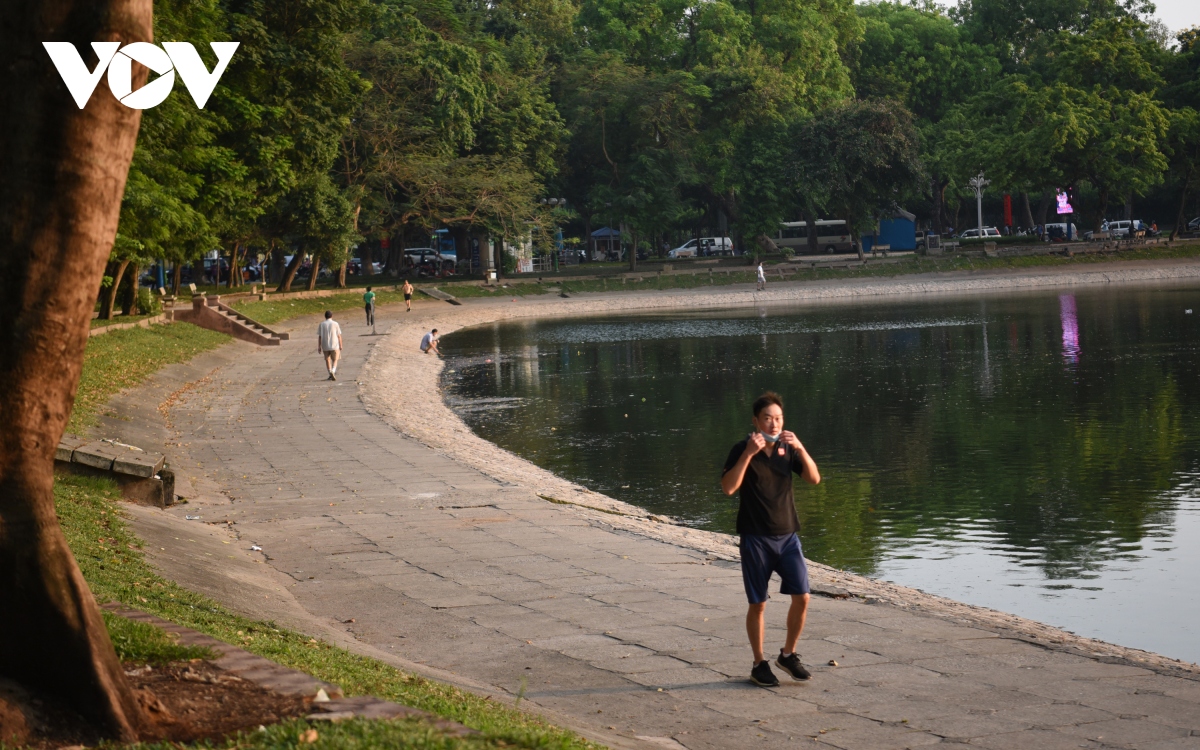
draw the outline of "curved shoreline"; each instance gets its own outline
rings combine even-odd
[[[522,318],[583,315],[703,307],[741,307],[788,303],[814,303],[935,294],[974,294],[1111,284],[1132,285],[1200,284],[1200,261],[1110,263],[1085,271],[1069,269],[931,275],[870,280],[776,284],[766,292],[724,287],[719,292],[700,289],[625,294],[611,293],[532,299],[468,300],[461,306],[446,306],[411,323],[403,321],[393,326],[365,363],[358,393],[366,409],[399,431],[450,457],[503,483],[531,489],[548,502],[564,504],[595,523],[701,552],[721,560],[738,560],[735,536],[686,527],[570,482],[475,435],[441,398],[439,381],[444,361],[421,354],[415,345],[424,331],[436,326],[443,335],[466,327]],[[979,627],[1042,646],[1105,661],[1133,664],[1165,674],[1200,679],[1199,666],[1149,652],[1079,636],[1040,622],[810,563],[814,585],[828,594],[846,593],[864,600],[919,611]],[[413,399],[413,393],[430,394],[428,399]]]

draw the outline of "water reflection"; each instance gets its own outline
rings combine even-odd
[[[761,310],[503,324],[447,336],[446,350],[456,359],[446,383],[450,400],[479,434],[557,473],[608,494],[702,527],[732,532],[736,506],[718,491],[717,473],[728,447],[749,429],[748,401],[768,387],[784,394],[789,422],[821,465],[825,482],[799,496],[806,552],[824,562],[1187,658],[1200,658],[1195,596],[1162,599],[1160,592],[1184,585],[1200,558],[1196,476],[1200,476],[1200,442],[1184,429],[1199,416],[1197,320],[1182,311],[1195,305],[1195,291],[1101,292],[813,309]]]
[[[1075,296],[1070,294],[1064,294],[1059,297],[1061,316],[1063,357],[1067,363],[1073,365],[1078,363],[1080,351],[1076,303]]]

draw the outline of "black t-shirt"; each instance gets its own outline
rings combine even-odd
[[[777,443],[770,447],[769,455],[760,450],[751,460],[739,489],[740,499],[736,528],[738,535],[779,536],[799,532],[799,525],[793,497],[793,473],[802,474],[805,467],[798,454],[791,446]],[[731,449],[722,474],[732,469],[745,451],[748,440],[742,440]],[[781,446],[785,454],[778,455]]]

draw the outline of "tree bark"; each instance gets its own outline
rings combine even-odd
[[[44,0],[0,3],[0,172],[0,272],[5,291],[0,297],[0,339],[8,355],[0,362],[0,421],[5,427],[0,443],[0,673],[80,712],[111,737],[134,741],[142,718],[93,598],[68,547],[55,515],[53,457],[73,405],[98,286],[115,238],[121,202],[141,115],[119,103],[102,82],[84,108],[78,109],[39,41],[73,42],[90,70],[97,64],[90,42],[109,40],[127,43],[152,40],[151,0]],[[147,79],[145,67],[134,65],[135,89]]]
[[[315,289],[320,267],[320,260],[319,256],[314,255],[312,263],[311,274],[307,286],[307,290],[311,291]]]
[[[1105,186],[1099,190],[1099,209],[1093,225],[1093,232],[1099,232],[1105,220],[1109,199],[1110,190]]]
[[[347,259],[340,267],[338,273],[337,288],[346,288],[346,280],[348,261]]]
[[[1054,190],[1044,190],[1039,202],[1038,213],[1038,224],[1044,227],[1047,222],[1047,216],[1049,209],[1054,202]]]
[[[944,201],[945,191],[950,181],[943,178],[934,178],[931,182],[932,203],[933,201],[931,227],[932,233],[941,236],[944,232]]]
[[[1171,241],[1175,240],[1186,225],[1186,207],[1192,175],[1190,173],[1185,175],[1181,192],[1181,197],[1176,220],[1169,239]]]
[[[1031,229],[1034,225],[1030,204],[1028,192],[1021,192],[1021,207],[1023,228],[1027,230]]]
[[[178,262],[173,263],[172,280],[172,295],[178,297],[180,291],[181,279],[182,263]]]
[[[140,268],[139,264],[135,262],[131,262],[129,266],[129,273],[124,277],[127,283],[124,289],[124,293],[121,300],[121,306],[123,315],[128,316],[136,313],[136,302],[139,283],[139,276]]]
[[[865,261],[865,254],[862,245],[860,233],[856,228],[852,226],[851,229],[852,243],[857,252],[859,261]]]
[[[112,320],[114,309],[122,278],[130,260],[111,262],[107,264],[105,275],[110,276],[112,280],[111,285],[102,291],[101,307],[98,318],[102,320]]]
[[[291,286],[304,259],[305,253],[301,251],[296,251],[293,256],[292,260],[287,266],[282,276],[277,292],[291,292]]]
[[[810,208],[804,212],[806,223],[806,238],[809,254],[816,255],[820,253],[818,228],[816,222],[816,211]]]

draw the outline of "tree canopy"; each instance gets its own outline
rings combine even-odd
[[[194,41],[211,65],[205,41],[236,39],[242,44],[205,111],[176,96],[146,114],[126,192],[113,262],[194,261],[206,252],[300,255],[333,267],[343,264],[353,247],[423,245],[434,229],[507,241],[544,235],[551,223],[571,222],[584,234],[607,223],[645,252],[690,235],[726,233],[751,252],[784,221],[820,214],[856,221],[893,203],[913,207],[936,232],[952,222],[969,177],[983,170],[995,191],[1021,196],[1023,226],[1034,223],[1029,201],[1069,187],[1084,195],[1088,222],[1098,226],[1114,207],[1153,193],[1185,205],[1197,182],[1189,161],[1193,113],[1200,110],[1200,55],[1193,30],[1168,40],[1142,0],[967,0],[949,11],[929,1],[853,3],[848,0],[317,0],[301,3],[258,0],[162,0],[156,5],[156,39]],[[874,143],[829,142],[816,151],[796,137],[830,137],[829,122],[870,115],[892,131],[867,130]],[[870,211],[831,198],[851,173]],[[543,200],[564,197],[570,209],[547,216]],[[851,160],[878,147],[872,169]]]

